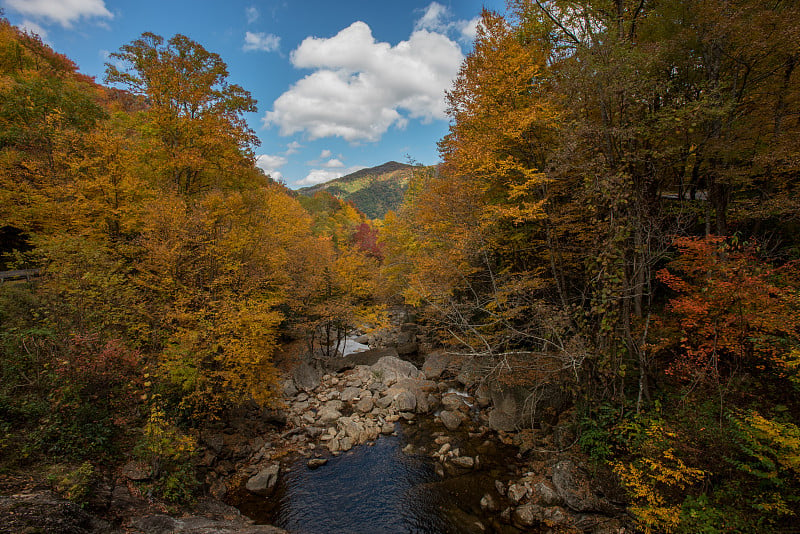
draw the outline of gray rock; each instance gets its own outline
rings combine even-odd
[[[410,356],[418,353],[419,345],[415,342],[408,343],[398,344],[396,348],[398,355],[403,356]]]
[[[516,418],[513,413],[509,414],[500,409],[495,407],[489,412],[488,423],[492,430],[510,432],[514,431],[516,427]]]
[[[451,459],[450,461],[454,466],[465,469],[472,469],[475,464],[474,458],[467,456],[461,456],[457,457]]]
[[[340,397],[341,401],[346,402],[353,402],[356,398],[360,397],[366,392],[360,388],[356,387],[346,387],[341,393]]]
[[[338,410],[331,408],[324,407],[319,411],[317,415],[320,423],[326,424],[334,422],[343,416]]]
[[[532,504],[527,504],[517,507],[514,511],[513,516],[513,520],[516,525],[524,528],[531,527],[539,523],[542,517],[542,507]]]
[[[412,392],[407,390],[403,390],[398,393],[394,398],[392,405],[399,411],[412,411],[416,408],[417,402],[416,396]]]
[[[532,495],[531,499],[536,503],[546,507],[549,507],[563,504],[562,500],[553,486],[545,481],[537,482],[533,487]]]
[[[441,376],[451,363],[452,357],[446,353],[440,352],[435,352],[428,354],[422,367],[422,370],[427,380],[434,380],[440,378]]]
[[[552,483],[557,494],[569,508],[577,512],[604,511],[610,507],[600,499],[592,492],[590,479],[581,469],[570,460],[562,460],[553,467]]]
[[[273,491],[278,479],[280,468],[280,464],[273,464],[262,470],[247,481],[245,488],[252,493],[265,496],[270,494]]]
[[[344,357],[325,360],[324,364],[326,369],[332,372],[341,372],[348,369],[352,369],[359,365],[365,365],[370,366],[376,364],[382,357],[392,357],[397,358],[399,353],[393,348],[383,348],[379,349],[374,349],[348,355]]]
[[[374,406],[374,402],[371,396],[362,399],[356,403],[355,409],[361,413],[367,413],[371,411]]]
[[[508,492],[507,492],[509,500],[514,504],[518,504],[526,497],[528,493],[528,489],[524,485],[518,484],[511,484],[508,488]]]
[[[459,413],[445,410],[440,413],[439,417],[445,427],[449,430],[455,430],[461,425],[462,421],[462,417]]]
[[[380,408],[385,409],[389,407],[392,403],[393,402],[393,398],[391,396],[387,395],[379,398],[375,401],[376,406]]]
[[[142,481],[150,479],[152,474],[152,470],[150,466],[144,462],[130,461],[123,468],[123,473],[129,480],[136,481]]]
[[[297,389],[307,392],[314,390],[320,383],[320,373],[306,362],[301,362],[296,366],[292,372],[292,376]]]
[[[442,396],[441,402],[442,406],[445,410],[454,411],[460,411],[468,407],[464,401],[464,398],[460,395],[456,393],[449,393]]]
[[[314,459],[310,459],[307,463],[307,466],[311,469],[315,469],[326,464],[329,461],[325,458],[312,458]]]
[[[340,411],[344,408],[344,403],[340,400],[333,399],[335,400],[330,400],[326,402],[325,407],[327,409],[331,409],[335,410]]]
[[[287,398],[295,396],[299,392],[293,380],[284,380],[282,384],[282,390],[283,396]]]
[[[480,501],[480,505],[482,509],[491,512],[495,512],[499,509],[498,505],[496,501],[492,495],[487,493],[482,497]]]
[[[506,494],[507,489],[505,485],[502,481],[498,480],[495,480],[495,487],[497,491],[500,496],[505,496]]]
[[[394,357],[387,356],[380,358],[378,362],[369,368],[377,378],[385,384],[390,385],[404,378],[423,378],[424,374],[420,371],[410,362]]]

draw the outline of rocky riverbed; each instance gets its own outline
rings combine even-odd
[[[135,482],[145,476],[132,462],[115,478],[99,487],[93,508],[101,508],[104,522],[42,488],[0,498],[0,514],[14,518],[0,533],[35,528],[50,532],[140,532],[148,534],[182,533],[279,533],[281,528],[256,524],[237,510],[236,506],[263,522],[267,521],[279,482],[302,461],[304,469],[324,470],[331,459],[360,447],[370,447],[389,436],[411,436],[402,452],[427,457],[445,487],[470,486],[471,495],[478,491],[473,508],[462,521],[461,532],[590,532],[598,534],[626,532],[623,496],[608,477],[589,472],[580,455],[570,451],[554,452],[545,449],[575,439],[571,435],[516,430],[519,408],[514,395],[474,380],[471,364],[436,351],[427,355],[419,366],[400,357],[397,347],[383,347],[316,364],[301,361],[283,383],[284,406],[277,410],[260,410],[254,407],[221,425],[209,427],[199,435],[200,453],[196,467],[205,481],[206,495],[193,509],[179,513],[159,507],[137,492]],[[405,358],[419,349],[414,335],[405,335],[401,341]]]

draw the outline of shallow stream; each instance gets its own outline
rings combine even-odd
[[[275,492],[269,499],[253,498],[239,505],[242,512],[260,523],[273,524],[294,533],[419,533],[432,534],[501,532],[507,533],[520,531],[499,523],[497,514],[485,514],[480,508],[480,499],[487,492],[497,497],[494,479],[507,480],[514,475],[515,467],[511,451],[497,449],[493,444],[477,439],[469,440],[465,434],[453,435],[452,445],[461,448],[462,454],[479,455],[480,468],[466,472],[451,470],[443,475],[429,452],[438,450],[433,431],[427,424],[397,424],[398,436],[381,436],[370,446],[365,444],[330,459],[326,465],[312,470],[306,466],[307,459],[301,458],[284,469]]]

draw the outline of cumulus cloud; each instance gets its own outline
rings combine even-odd
[[[287,150],[283,153],[287,156],[299,153],[299,149],[303,147],[303,145],[296,141],[291,142],[287,144]]]
[[[436,32],[447,32],[449,24],[447,20],[451,17],[448,8],[437,2],[431,2],[424,10],[422,15],[415,24],[415,30],[424,29]]]
[[[245,37],[245,43],[243,46],[243,51],[263,51],[270,52],[279,49],[280,37],[275,35],[262,32],[255,33],[253,32],[246,32]]]
[[[469,41],[474,41],[477,35],[477,29],[481,19],[480,17],[476,17],[470,20],[460,21],[458,22],[459,28],[462,38]]]
[[[113,14],[106,8],[104,0],[5,0],[6,7],[36,21],[42,21],[46,23],[57,23],[66,28],[71,28],[74,23],[82,19],[102,18],[113,19]]]
[[[282,174],[278,169],[287,164],[288,160],[285,156],[262,154],[256,156],[256,166],[260,168],[274,179],[279,180],[283,178]]]
[[[344,167],[344,163],[338,159],[334,158],[333,158],[324,163],[323,166],[327,168],[340,168]]]
[[[351,142],[376,141],[392,126],[403,128],[409,119],[418,119],[424,122],[445,118],[444,91],[449,89],[463,59],[459,45],[445,35],[422,28],[416,29],[407,40],[394,45],[376,41],[367,23],[357,21],[330,38],[307,37],[291,54],[291,61],[296,68],[313,69],[312,73],[295,83],[274,102],[273,110],[266,113],[264,120],[265,126],[278,125],[282,136],[304,131],[310,139],[337,136]]]
[[[296,185],[303,186],[313,185],[326,182],[338,178],[365,168],[364,166],[353,166],[340,171],[336,171],[328,169],[312,169],[306,177],[296,182]]]
[[[297,185],[304,186],[314,185],[332,180],[344,176],[344,173],[339,171],[334,171],[323,169],[312,169],[306,177],[296,182]]]
[[[332,156],[332,152],[330,150],[326,149],[322,150],[319,157],[324,159],[325,158],[329,158]]]
[[[248,24],[252,24],[258,20],[260,16],[259,10],[254,6],[250,6],[245,9],[246,18]]]

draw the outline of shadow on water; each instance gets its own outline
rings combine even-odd
[[[325,533],[414,533],[436,534],[495,532],[519,532],[514,529],[496,528],[498,523],[481,516],[480,497],[494,487],[494,478],[500,474],[497,469],[490,469],[443,478],[436,473],[434,460],[425,454],[406,454],[402,449],[412,438],[415,442],[428,435],[418,427],[406,433],[398,426],[398,436],[385,436],[378,439],[373,446],[359,446],[337,457],[331,457],[326,465],[313,470],[306,467],[306,459],[300,459],[285,469],[275,493],[267,501],[252,499],[240,504],[241,511],[258,522],[273,524],[294,533],[310,534]]]

